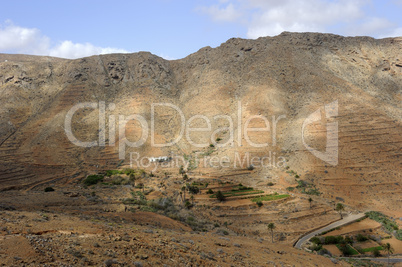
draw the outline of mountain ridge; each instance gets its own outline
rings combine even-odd
[[[266,149],[255,148],[246,143],[242,146],[217,149],[215,155],[233,158],[235,152],[244,153],[249,152],[261,157],[271,151],[287,158],[288,164],[305,178],[315,182],[328,198],[333,199],[344,194],[346,201],[358,207],[375,206],[381,208],[395,209],[401,180],[400,171],[401,123],[402,53],[401,38],[344,37],[331,34],[285,32],[280,35],[253,40],[233,38],[215,48],[205,47],[179,60],[166,60],[149,52],[122,54],[97,55],[73,60],[38,56],[0,54],[0,91],[2,95],[0,114],[0,145],[1,164],[0,188],[29,187],[52,181],[65,182],[100,170],[116,167],[120,161],[117,147],[96,147],[85,149],[74,146],[65,136],[63,125],[67,111],[77,103],[103,101],[107,104],[115,103],[116,109],[107,115],[121,115],[140,114],[148,121],[151,117],[151,103],[171,103],[180,108],[187,118],[199,113],[211,118],[216,115],[237,116],[236,104],[241,102],[244,117],[260,114],[266,117],[286,115],[286,119],[278,123],[277,146],[271,146]],[[336,167],[329,167],[306,150],[301,141],[301,125],[310,113],[337,99],[339,105],[340,146],[339,153],[340,164]],[[168,149],[152,147],[149,140],[138,149],[127,148],[126,153],[137,152],[144,156],[176,154],[190,154],[198,150],[183,139],[174,147]],[[85,140],[97,140],[97,115],[95,110],[80,113],[73,128],[79,138]],[[167,142],[177,137],[180,122],[175,113],[167,112],[168,120],[161,120],[155,137],[158,142]],[[325,149],[325,129],[315,124],[306,135],[314,148]],[[127,134],[133,139],[139,138],[138,124],[128,125]],[[272,138],[255,134],[254,141],[272,143]],[[205,135],[195,134],[193,138],[207,143]],[[376,200],[383,192],[388,192],[383,204]],[[215,121],[211,127],[227,126],[227,122]],[[225,142],[230,137],[222,133],[221,137]],[[360,188],[355,196],[351,187]],[[378,177],[378,173],[384,173],[388,177]],[[263,169],[264,173],[276,172]],[[128,153],[124,163],[128,165]],[[367,201],[361,198],[368,194]]]

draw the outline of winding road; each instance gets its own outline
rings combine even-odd
[[[299,249],[301,249],[302,245],[307,241],[314,236],[321,234],[323,232],[342,226],[349,224],[362,218],[365,217],[365,213],[358,213],[360,214],[355,214],[345,217],[341,220],[335,222],[329,225],[314,231],[304,236],[298,240],[294,246],[295,247]],[[349,257],[343,259],[363,259],[376,261],[383,262],[388,262],[388,258],[373,258],[369,257],[365,258]],[[390,263],[398,263],[402,262],[402,258],[398,257],[392,257],[389,259]]]
[[[319,229],[312,232],[304,236],[298,240],[294,246],[299,249],[301,249],[302,245],[311,238],[322,233],[323,232],[328,231],[335,228],[349,224],[366,216],[363,212],[358,214],[353,214],[343,218],[344,219],[335,222],[331,224]]]

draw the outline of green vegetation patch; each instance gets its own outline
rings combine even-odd
[[[375,250],[383,250],[383,247],[381,246],[376,246],[378,247],[374,247],[362,249],[361,248],[362,252],[366,253],[367,252],[371,252]]]
[[[398,225],[387,216],[379,212],[374,211],[371,211],[366,213],[366,215],[371,219],[376,221],[380,223],[391,233],[394,231],[396,231],[395,237],[399,240],[401,240],[402,242],[402,229],[399,229]]]
[[[96,184],[101,181],[103,180],[104,176],[102,175],[89,175],[83,182],[84,184],[88,186]]]
[[[352,247],[348,244],[336,244],[336,246],[343,254],[343,255],[347,256],[352,255],[357,255],[359,254],[358,251],[357,251]]]
[[[289,197],[291,195],[285,194],[281,194],[283,195],[277,194],[270,194],[272,195],[267,195],[255,198],[252,199],[252,202],[267,201],[269,201],[281,199]]]
[[[245,191],[235,191],[223,192],[223,195],[226,197],[242,196],[247,195],[261,194],[265,192],[261,190],[253,190],[251,191],[247,190]],[[209,197],[211,198],[216,198],[216,194],[214,194]]]

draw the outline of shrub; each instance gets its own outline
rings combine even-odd
[[[344,240],[342,236],[326,236],[324,240],[324,243],[327,244],[339,244],[344,242]]]
[[[331,255],[331,254],[327,249],[323,248],[322,248],[318,251],[318,255],[322,255],[320,256],[327,255]]]
[[[295,187],[298,188],[302,188],[307,186],[308,184],[308,183],[302,180],[298,180],[297,183],[299,184]]]
[[[135,170],[127,168],[128,169],[124,169],[123,172],[125,174],[128,176],[133,175],[135,175]]]
[[[44,190],[44,192],[49,192],[56,191],[51,187],[46,187]]]
[[[207,194],[213,194],[214,193],[212,189],[209,189],[207,192]]]
[[[372,251],[372,253],[374,257],[378,257],[381,256],[381,253],[379,248],[377,247],[375,247]]]
[[[322,249],[322,245],[320,244],[314,244],[310,246],[310,249],[314,251],[318,251]]]
[[[270,182],[266,185],[271,186],[275,185],[273,184],[275,183]]]
[[[357,235],[356,236],[356,240],[359,242],[363,242],[369,239],[367,237],[362,235],[363,234],[359,234]]]
[[[84,184],[88,186],[96,184],[100,181],[102,181],[104,177],[103,175],[89,175],[83,182]]]
[[[345,238],[345,242],[349,244],[352,244],[353,242],[352,238],[350,236],[346,236]]]
[[[254,170],[254,166],[253,165],[249,165],[247,168],[247,170],[251,170],[250,171]]]
[[[347,244],[340,244],[336,245],[340,251],[341,251],[344,256],[355,255],[359,254],[358,253],[358,252]]]
[[[185,206],[188,210],[189,209],[192,207],[192,204],[187,200],[186,199]]]
[[[264,204],[260,201],[257,201],[256,203],[258,207],[260,207]]]
[[[190,193],[195,194],[199,193],[200,189],[196,186],[192,185],[187,185],[187,188]]]
[[[321,194],[317,188],[312,188],[314,189],[310,189],[307,191],[305,191],[306,194],[311,195],[315,195],[319,196]]]
[[[104,175],[109,177],[113,175],[122,174],[122,171],[118,170],[108,170],[104,173],[106,174]]]
[[[219,190],[216,194],[216,197],[220,202],[225,201],[226,198],[223,193]]]
[[[321,239],[318,237],[313,237],[310,239],[310,243],[311,242],[315,244],[321,244]]]

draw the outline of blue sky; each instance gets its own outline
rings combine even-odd
[[[109,1],[98,0],[40,1],[42,0],[28,1],[14,0],[12,1],[2,1],[0,15],[0,53],[18,53],[75,58],[97,54],[120,52],[129,52],[148,51],[168,59],[182,58],[205,46],[215,47],[232,37],[250,38],[254,39],[263,36],[273,36],[285,31],[302,32],[306,31],[335,33],[347,36],[366,35],[378,38],[392,36],[402,36],[402,0],[377,1],[371,0],[209,0],[180,1],[176,0],[124,1],[119,0]]]

